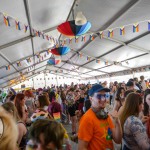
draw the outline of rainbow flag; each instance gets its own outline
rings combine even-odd
[[[125,35],[125,27],[120,27],[120,35]]]
[[[105,61],[105,65],[108,65],[108,61]]]
[[[8,65],[7,67],[6,65],[6,70],[10,70],[10,65]]]
[[[40,54],[35,55],[38,57],[36,58],[40,58]]]
[[[21,66],[21,62],[17,62],[17,67]]]
[[[5,16],[4,14],[4,22],[6,26],[10,26],[10,24],[8,16]]]
[[[87,56],[87,60],[90,61],[91,57]]]
[[[45,37],[44,33],[41,33],[41,34],[43,38],[44,40],[45,38]]]
[[[64,46],[66,44],[66,40],[64,40],[63,42]]]
[[[86,36],[82,36],[82,40],[80,40],[85,42],[86,40]]]
[[[150,32],[150,22],[148,22],[148,29]]]
[[[133,27],[133,32],[139,32],[139,24],[134,24]]]
[[[21,30],[20,23],[19,21],[15,21],[16,27],[17,30]]]
[[[47,35],[46,34],[46,39],[49,40],[49,36]]]
[[[69,39],[69,44],[72,43],[72,39]]]
[[[40,38],[40,31],[36,31],[36,36],[39,36]]]
[[[113,37],[114,33],[113,34],[113,30],[109,29],[111,30],[108,30],[108,37],[111,37],[109,38]]]
[[[102,31],[99,32],[100,36],[100,38],[101,40],[104,36],[104,32]]]
[[[75,38],[75,43],[78,43],[78,38]]]
[[[100,59],[96,60],[97,61],[95,62],[100,64],[100,60],[98,60]]]
[[[61,117],[60,112],[56,112],[58,113],[53,113],[53,116],[56,121],[60,122]]]
[[[92,35],[90,35],[90,40],[94,41],[92,40],[94,40],[94,36]]]
[[[28,25],[24,25],[24,32],[26,33],[28,29]]]
[[[29,64],[31,62],[31,58],[28,58],[26,59]]]
[[[79,52],[80,59],[82,56],[83,56],[81,52]]]

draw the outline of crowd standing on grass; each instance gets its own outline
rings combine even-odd
[[[72,150],[71,141],[78,143],[78,150],[115,150],[117,144],[120,144],[119,149],[128,150],[150,150],[150,86],[149,81],[145,81],[142,75],[138,81],[138,78],[130,79],[127,83],[123,82],[119,83],[116,81],[108,84],[107,81],[95,84],[76,84],[72,83],[71,85],[57,86],[52,85],[51,87],[25,90],[18,92],[12,89],[6,94],[0,92],[1,96],[0,111],[0,150]],[[63,127],[66,125],[71,125],[71,134]]]

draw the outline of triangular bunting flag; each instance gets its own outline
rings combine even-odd
[[[20,23],[19,21],[15,21],[16,27],[17,30],[21,30]]]
[[[10,26],[10,24],[8,16],[7,17],[4,13],[4,22],[6,26]]]
[[[96,60],[97,61],[95,62],[100,64],[100,60],[98,60],[100,59]]]
[[[104,36],[104,32],[102,31],[99,32],[100,36],[100,38],[101,40]]]
[[[92,35],[90,35],[90,40],[94,41],[92,40],[94,40],[94,36]]]
[[[111,37],[109,38],[113,37],[114,34],[112,29],[109,29],[108,32],[108,37]]]
[[[125,27],[120,27],[120,35],[125,35]]]
[[[24,25],[24,32],[26,33],[28,29],[28,25]]]
[[[133,32],[139,32],[139,24],[134,24],[133,27]]]

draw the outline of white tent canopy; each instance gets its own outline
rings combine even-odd
[[[148,20],[150,20],[149,7],[150,9],[150,0],[104,0],[41,0],[12,0],[11,2],[8,0],[1,0],[0,3],[0,88],[6,87],[10,85],[10,81],[17,79],[19,79],[13,83],[21,82],[23,78],[28,79],[39,74],[39,72],[50,72],[51,74],[55,74],[66,77],[74,77],[74,79],[88,80],[95,78],[106,78],[117,75],[131,74],[134,72],[149,71],[150,59],[150,41],[149,43],[150,36],[148,28]],[[68,42],[68,38],[60,34],[57,30],[57,26],[68,20],[73,20],[79,11],[81,11],[89,22],[91,22],[92,26],[86,37],[86,41],[82,41],[82,36],[79,37],[76,43],[74,38],[71,43]],[[46,55],[48,49],[52,49],[56,41],[62,41],[66,40],[66,45],[70,47],[71,51],[67,54],[61,57],[61,64],[54,66],[48,66],[47,61],[52,54]],[[55,39],[49,41],[35,35],[32,29],[35,29]],[[7,27],[4,23],[4,19],[3,12],[7,13],[5,15],[9,17],[10,26]],[[133,32],[133,23],[139,23],[139,32]],[[21,30],[16,30],[15,20],[19,21],[21,25]],[[108,29],[113,29],[114,33],[113,37],[108,37]],[[125,34],[120,36],[120,27],[125,26]],[[29,25],[30,27],[25,34],[24,30],[24,24]],[[99,31],[105,31],[102,40],[99,35]],[[38,52],[42,57],[42,59],[37,58]],[[89,39],[91,34],[94,38],[94,40]],[[27,62],[26,58],[30,58],[31,62]],[[96,60],[100,60],[100,63],[97,63]],[[16,65],[19,62],[21,66]],[[6,70],[9,65],[10,69]],[[90,60],[86,59],[90,56]]]

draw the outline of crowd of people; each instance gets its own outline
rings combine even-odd
[[[78,143],[78,150],[115,150],[115,144],[120,144],[122,150],[150,150],[150,84],[144,80],[144,76],[141,76],[138,82],[138,78],[130,79],[127,83],[123,82],[119,83],[116,81],[109,84],[106,82],[91,85],[91,84],[75,84],[60,86],[55,86],[44,88],[25,90],[16,93],[14,90],[10,91],[2,102],[0,109],[0,150],[71,150],[72,148],[70,142],[71,140]],[[71,133],[68,133],[64,126],[69,123],[71,127]]]

